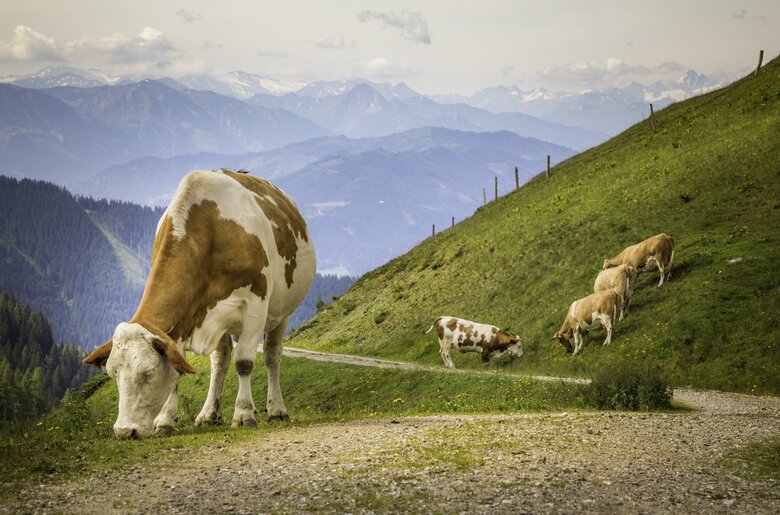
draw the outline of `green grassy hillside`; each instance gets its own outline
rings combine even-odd
[[[577,375],[622,358],[656,364],[668,372],[675,384],[758,393],[780,393],[780,362],[777,339],[780,334],[780,161],[780,60],[774,59],[756,78],[752,75],[724,89],[671,106],[656,114],[656,130],[646,120],[620,135],[555,167],[549,179],[542,174],[517,191],[492,203],[462,223],[423,242],[408,253],[365,275],[338,301],[328,306],[287,341],[291,346],[400,359],[441,365],[435,336],[423,334],[438,315],[451,315],[507,327],[523,336],[525,357],[502,365],[509,371]],[[672,281],[657,289],[657,271],[640,276],[629,316],[617,328],[612,345],[602,349],[603,331],[593,333],[580,355],[571,357],[551,337],[563,320],[570,302],[588,294],[602,262],[627,246],[663,231],[677,242]],[[474,354],[453,356],[458,367],[481,367]]]

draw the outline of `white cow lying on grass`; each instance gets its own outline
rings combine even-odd
[[[507,353],[515,357],[521,357],[523,353],[520,338],[491,325],[477,323],[462,319],[446,316],[441,316],[434,321],[426,334],[435,328],[440,346],[440,353],[446,367],[455,368],[450,355],[450,349],[454,346],[460,353],[473,352],[481,353],[483,365],[488,363],[490,359],[498,357]]]

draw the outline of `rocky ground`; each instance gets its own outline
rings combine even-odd
[[[780,398],[681,390],[674,395],[697,411],[678,413],[589,412],[495,416],[444,416],[360,421],[288,428],[226,447],[212,446],[184,457],[172,452],[156,466],[141,465],[53,484],[40,484],[19,492],[16,504],[3,506],[0,511],[39,513],[291,513],[306,511],[347,512],[570,513],[575,512],[606,513],[779,513],[780,490],[776,481],[744,479],[737,475],[740,464],[722,460],[731,450],[780,432]]]

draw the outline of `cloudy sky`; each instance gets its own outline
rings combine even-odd
[[[308,81],[361,77],[379,81],[403,81],[424,94],[470,93],[497,84],[516,84],[526,89],[541,86],[569,91],[680,76],[688,67],[707,74],[744,71],[755,66],[759,49],[765,49],[765,61],[779,53],[780,0],[708,0],[639,2],[630,0],[537,0],[364,1],[258,0],[139,0],[119,2],[100,0],[1,0],[0,5],[0,76],[30,73],[55,64],[97,69],[116,74],[137,73],[174,76],[241,70],[275,78]]]

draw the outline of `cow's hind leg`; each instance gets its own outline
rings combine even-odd
[[[224,381],[227,374],[230,363],[230,358],[232,347],[230,336],[227,332],[221,339],[217,347],[210,356],[211,365],[210,380],[210,386],[206,400],[199,414],[196,419],[195,424],[200,425],[207,423],[217,423],[221,422],[221,400]]]
[[[443,360],[446,367],[451,369],[455,369],[454,363],[451,358],[450,354],[451,346],[451,342],[444,340],[440,340],[440,354]]]
[[[612,320],[613,318],[608,315],[603,315],[601,320],[603,325],[607,332],[607,336],[604,342],[603,341],[603,346],[609,345],[611,343],[612,331],[613,327]]]
[[[277,327],[268,332],[264,345],[264,360],[267,371],[268,383],[267,401],[266,405],[267,409],[267,415],[269,420],[285,420],[289,419],[287,410],[284,404],[279,379],[279,372],[281,359],[283,348],[282,342],[288,323],[288,318],[285,318]]]
[[[255,407],[252,394],[251,383],[252,372],[255,364],[258,344],[264,328],[267,316],[267,305],[258,300],[256,304],[247,306],[247,314],[244,318],[240,335],[233,352],[233,361],[238,377],[238,389],[232,422],[232,427],[249,426],[256,426]]]

